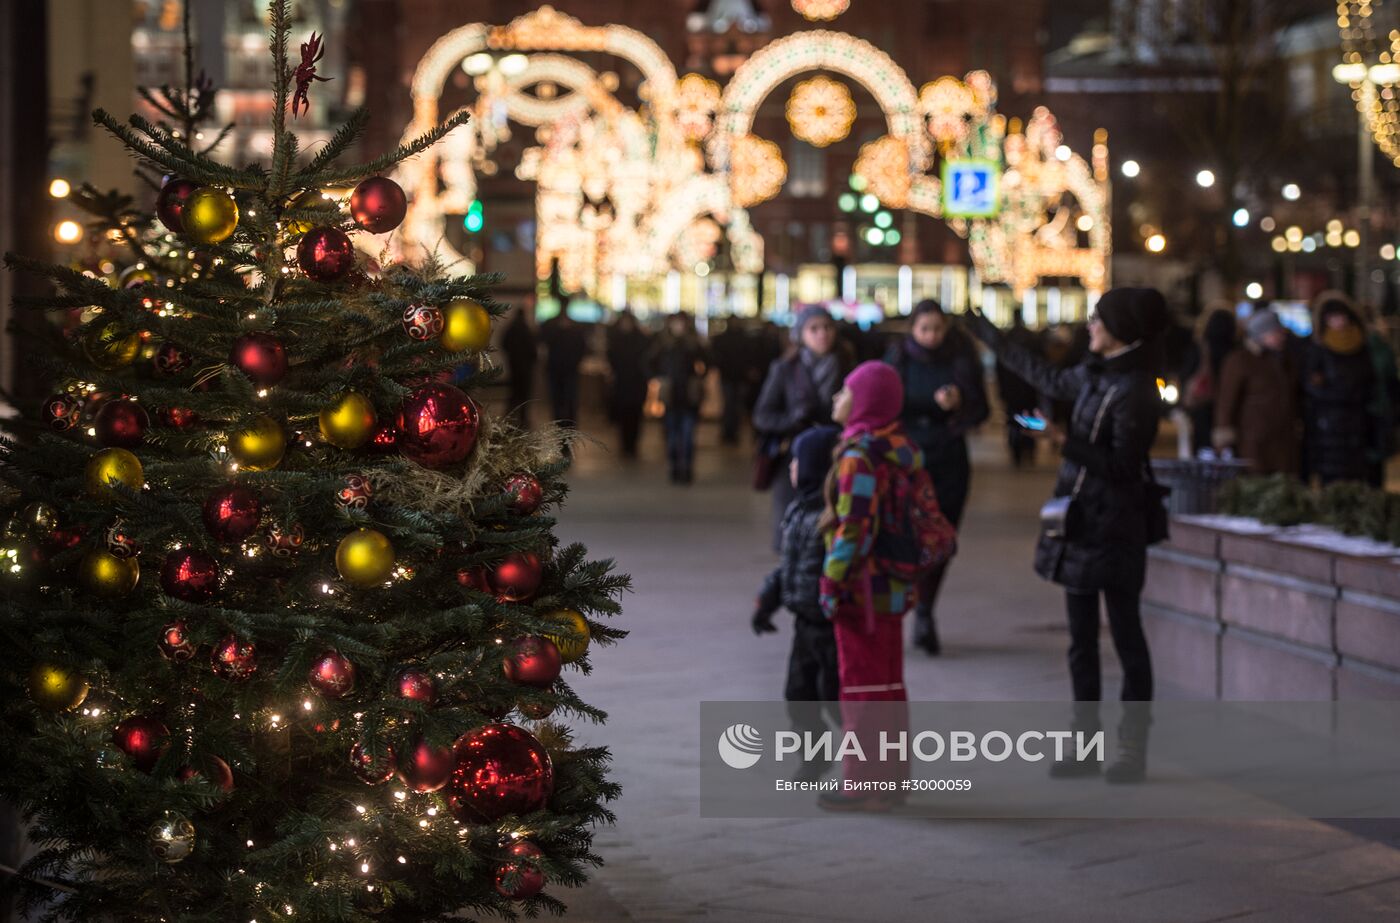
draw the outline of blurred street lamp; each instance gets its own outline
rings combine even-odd
[[[1262,297],[1263,293],[1263,286],[1257,282],[1251,282],[1246,285],[1245,290],[1246,296],[1251,299],[1258,299]]]
[[[71,187],[68,181],[60,177],[52,180],[49,186],[49,194],[55,198],[64,198],[68,196],[71,191]]]
[[[1162,233],[1154,233],[1146,239],[1145,244],[1148,251],[1154,253],[1159,253],[1163,252],[1166,246],[1166,239]]]
[[[1354,271],[1355,278],[1353,294],[1358,298],[1365,298],[1369,274],[1369,233],[1370,217],[1374,199],[1374,146],[1368,117],[1377,103],[1377,83],[1392,84],[1400,79],[1400,65],[1393,63],[1381,63],[1367,68],[1363,62],[1353,61],[1336,65],[1333,69],[1333,78],[1339,83],[1353,87],[1360,94],[1357,100],[1357,152],[1358,164],[1357,219],[1358,227]]]
[[[1213,172],[1207,169],[1202,169],[1196,175],[1196,183],[1203,188],[1209,188],[1213,186],[1215,182],[1215,176]]]
[[[1243,228],[1248,226],[1250,219],[1250,214],[1246,208],[1241,207],[1236,210],[1232,217],[1233,224],[1237,227]]]
[[[78,242],[83,236],[82,226],[77,222],[66,218],[55,226],[53,233],[55,240],[64,244],[73,244]]]
[[[1129,178],[1134,178],[1138,176],[1140,172],[1140,166],[1138,162],[1130,159],[1123,162],[1120,169],[1123,176]]]
[[[1299,186],[1295,183],[1288,183],[1283,186],[1281,191],[1283,198],[1289,201],[1297,201],[1301,196],[1301,191]]]

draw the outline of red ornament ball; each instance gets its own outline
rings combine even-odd
[[[433,383],[418,388],[404,400],[398,416],[399,448],[402,455],[426,468],[440,468],[462,461],[470,453],[476,442],[480,420],[477,405],[463,392],[449,384]]]
[[[214,673],[225,679],[240,681],[250,678],[257,670],[256,648],[252,642],[243,640],[230,633],[214,646],[211,656],[211,664]]]
[[[397,769],[393,749],[385,744],[384,752],[377,756],[368,751],[361,742],[357,741],[351,749],[349,758],[352,770],[358,778],[370,785],[377,785],[386,782],[396,774]]]
[[[164,185],[158,194],[156,205],[157,215],[167,229],[178,234],[183,234],[184,230],[182,215],[185,202],[189,195],[199,188],[198,184],[189,180],[176,178],[171,180]]]
[[[137,769],[149,774],[169,745],[170,731],[160,720],[146,716],[134,716],[125,719],[114,727],[112,738],[114,745],[128,755]]]
[[[176,621],[164,627],[158,645],[164,657],[172,661],[178,663],[186,662],[193,658],[196,649],[189,637],[185,623],[181,621]]]
[[[538,509],[543,499],[543,489],[537,478],[530,474],[521,472],[513,475],[506,482],[504,491],[508,498],[511,510],[520,515],[531,515]]]
[[[460,586],[488,594],[492,592],[485,568],[481,566],[472,566],[462,568],[457,571],[456,578]]]
[[[252,535],[256,531],[262,512],[261,500],[257,491],[238,485],[230,485],[221,488],[210,494],[203,505],[202,514],[203,521],[209,534],[220,542],[231,543],[242,541]]]
[[[426,706],[434,705],[438,694],[435,680],[430,674],[422,670],[407,668],[397,673],[393,681],[393,688],[396,695],[402,698],[419,702]]]
[[[542,578],[542,564],[538,554],[531,552],[509,554],[489,572],[488,577],[492,592],[503,602],[519,602],[528,601],[538,591]]]
[[[102,405],[95,415],[94,426],[98,443],[104,447],[133,448],[140,446],[150,425],[150,419],[145,409],[135,402],[127,400],[109,400]]]
[[[393,230],[403,221],[406,213],[407,203],[404,191],[396,182],[385,177],[375,176],[362,181],[353,191],[350,201],[351,216],[359,227],[373,234],[381,234]]]
[[[298,264],[308,277],[318,282],[334,282],[344,277],[354,265],[354,248],[348,236],[337,228],[329,227],[320,227],[307,232],[302,238],[297,249]]]
[[[172,375],[177,374],[190,366],[193,361],[187,352],[174,343],[167,341],[158,348],[153,358],[153,365],[156,372],[162,375]]]
[[[508,899],[523,900],[533,897],[542,890],[545,882],[544,874],[536,862],[544,853],[531,841],[522,839],[512,843],[508,851],[510,859],[498,866],[494,886],[497,892]]]
[[[453,746],[454,766],[449,784],[449,806],[456,818],[464,823],[493,822],[509,814],[521,815],[541,810],[552,793],[554,784],[552,761],[542,744],[529,732],[510,724],[494,723],[481,726],[462,735]]]
[[[346,477],[344,486],[337,492],[336,497],[337,504],[344,509],[353,510],[363,510],[367,508],[373,493],[371,481],[363,475],[353,474]]]
[[[310,683],[317,692],[326,697],[340,699],[353,692],[356,676],[356,670],[352,662],[336,651],[329,651],[313,662],[309,676]]]
[[[210,782],[226,793],[234,791],[234,778],[232,770],[228,763],[219,757],[210,755],[204,758]],[[180,768],[176,774],[179,781],[186,782],[203,777],[204,773],[190,764]]]
[[[298,522],[290,525],[274,524],[268,527],[266,535],[266,544],[274,556],[281,557],[289,557],[303,546],[305,542],[305,533],[303,528]]]
[[[104,537],[106,549],[111,556],[123,559],[129,559],[139,555],[141,548],[139,543],[128,533],[122,520],[116,519],[108,529]]]
[[[508,679],[515,683],[547,689],[558,677],[562,667],[562,661],[557,646],[547,638],[530,635],[515,639],[511,644],[510,651],[503,662],[504,673]]]
[[[49,428],[58,432],[65,432],[78,425],[83,407],[83,401],[66,394],[54,394],[46,399],[41,408],[41,417]]]
[[[217,562],[207,554],[193,549],[184,548],[169,552],[162,566],[160,577],[161,586],[168,595],[192,603],[202,603],[212,599],[219,587],[219,574]]]
[[[555,709],[556,704],[552,702],[545,702],[541,703],[518,703],[517,708],[524,717],[534,720],[542,720],[550,716]]]
[[[454,765],[453,749],[449,747],[432,747],[420,739],[399,762],[398,769],[399,776],[404,785],[413,791],[423,793],[438,791],[446,785],[453,771]]]
[[[426,341],[436,338],[443,330],[444,320],[441,310],[436,305],[409,305],[405,310],[403,316],[403,327],[410,338],[417,341]]]
[[[250,332],[235,338],[229,354],[228,363],[240,369],[256,386],[272,386],[282,380],[289,368],[284,346],[275,336],[262,332]]]
[[[163,425],[176,430],[185,430],[197,424],[198,416],[192,409],[180,407],[170,407],[160,411],[159,416]]]

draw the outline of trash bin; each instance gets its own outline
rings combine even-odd
[[[1168,512],[1173,515],[1208,514],[1217,512],[1217,498],[1220,487],[1248,469],[1250,463],[1241,460],[1171,459],[1153,459],[1151,463],[1154,475],[1160,484],[1171,489],[1167,502]]]

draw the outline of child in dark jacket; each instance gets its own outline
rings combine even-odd
[[[793,639],[786,678],[785,699],[790,703],[828,702],[837,700],[839,690],[837,656],[833,624],[821,612],[818,590],[826,548],[818,525],[825,507],[823,488],[841,432],[834,426],[808,428],[795,439],[791,448],[790,478],[797,494],[786,508],[781,524],[781,562],[764,581],[751,623],[756,634],[777,631],[772,615],[782,606],[795,615]],[[818,706],[790,705],[789,712],[795,730],[819,733],[827,728]]]

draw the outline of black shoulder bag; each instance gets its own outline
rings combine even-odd
[[[1081,465],[1077,478],[1070,494],[1052,498],[1042,506],[1040,513],[1042,535],[1051,539],[1070,540],[1081,530],[1075,501],[1086,477],[1087,469]],[[1108,389],[1096,413],[1090,436],[1091,444],[1096,441],[1109,404],[1117,389],[1116,384]]]

